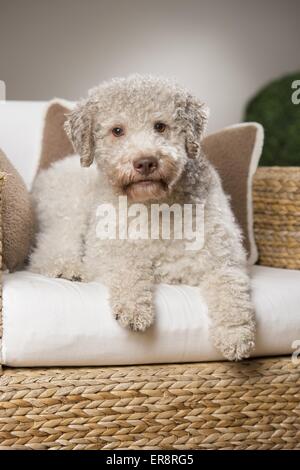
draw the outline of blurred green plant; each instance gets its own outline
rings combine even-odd
[[[265,141],[262,156],[260,161],[260,165],[265,166],[300,166],[300,105],[299,101],[300,95],[299,89],[300,71],[295,73],[285,76],[272,82],[265,87],[254,97],[249,102],[246,107],[244,121],[255,121],[261,123],[265,130]],[[292,88],[292,84],[297,85],[298,88]]]

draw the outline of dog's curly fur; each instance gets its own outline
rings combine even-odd
[[[122,326],[143,331],[152,324],[154,317],[153,291],[156,283],[182,283],[199,287],[207,302],[211,321],[211,334],[215,345],[227,359],[235,360],[247,357],[254,346],[255,323],[246,264],[246,256],[241,241],[241,234],[232,214],[229,203],[222,189],[219,177],[202,153],[201,140],[207,122],[207,108],[183,88],[165,79],[135,75],[124,79],[114,79],[91,90],[87,99],[81,101],[68,117],[66,130],[84,167],[96,162],[88,170],[80,168],[78,155],[68,157],[39,174],[34,183],[33,194],[39,225],[36,246],[31,256],[29,269],[50,276],[89,281],[98,278],[109,287],[112,313]],[[96,234],[96,207],[100,202],[117,205],[120,193],[128,196],[129,204],[142,201],[150,212],[151,202],[205,204],[204,230],[205,236],[203,249],[196,251],[185,250],[185,240],[100,240]],[[156,157],[158,166],[145,183],[133,164],[137,158],[150,155]],[[155,132],[154,122],[166,123],[163,133]],[[123,128],[125,134],[115,138],[111,131],[115,127]]]

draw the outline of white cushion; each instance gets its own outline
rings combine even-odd
[[[223,359],[209,341],[208,330],[209,322],[206,305],[196,289],[191,287],[161,285],[156,288],[156,302],[157,316],[155,325],[145,333],[135,333],[124,329],[112,318],[108,302],[108,293],[105,287],[95,282],[87,284],[72,282],[60,279],[52,279],[25,272],[4,275],[3,304],[3,340],[2,355],[3,363],[12,366],[61,366],[135,364],[173,362],[210,361]],[[286,270],[254,266],[252,270],[252,293],[258,322],[257,342],[255,355],[270,355],[291,354],[293,341],[300,338],[300,271]]]
[[[28,189],[30,189],[38,164],[40,157],[41,145],[45,112],[49,105],[49,102],[11,101],[0,102],[0,147],[4,152],[23,178]],[[71,107],[75,103],[59,100]]]
[[[37,167],[39,158],[40,150],[43,116],[46,102],[26,102],[8,101],[6,102],[0,102],[0,147],[6,154],[9,159],[22,176],[29,189]]]

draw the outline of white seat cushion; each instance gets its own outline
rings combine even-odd
[[[3,307],[3,330],[2,357],[3,363],[12,366],[50,366],[109,365],[199,361],[210,361],[222,359],[209,340],[207,306],[195,288],[184,286],[173,286],[161,285],[156,288],[156,304],[157,316],[155,325],[145,333],[135,333],[124,329],[112,318],[108,302],[108,293],[106,288],[97,282],[87,284],[72,282],[60,279],[52,279],[26,272],[4,274]],[[252,270],[252,293],[256,311],[258,325],[256,355],[271,355],[292,354],[292,342],[300,338],[300,271],[285,270],[254,266]]]

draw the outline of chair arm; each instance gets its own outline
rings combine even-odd
[[[300,167],[259,167],[254,177],[253,188],[254,220],[254,231],[259,253],[259,264],[275,267],[295,269],[300,269]]]

